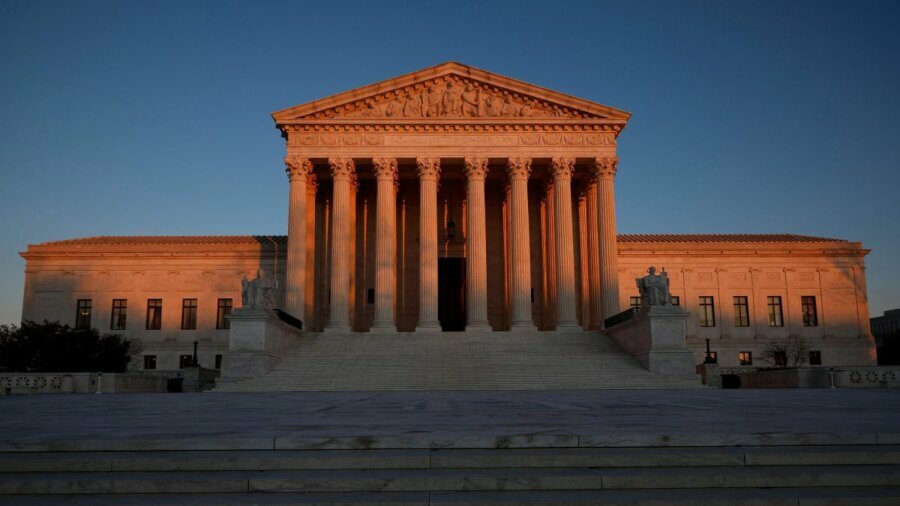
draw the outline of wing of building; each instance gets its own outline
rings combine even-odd
[[[143,341],[147,367],[173,368],[197,339],[208,363],[228,349],[228,313],[240,305],[242,278],[274,277],[276,306],[302,323],[306,332],[431,332],[473,330],[512,332],[602,330],[605,320],[638,302],[636,281],[651,265],[667,271],[674,300],[689,312],[687,343],[701,357],[708,337],[724,365],[739,365],[741,352],[759,353],[772,340],[803,337],[822,363],[874,364],[874,348],[868,326],[863,245],[843,240],[794,235],[617,235],[614,182],[619,165],[616,142],[631,115],[626,112],[464,65],[450,62],[272,114],[286,143],[290,204],[287,236],[95,237],[51,242],[28,246],[23,319],[54,320],[124,333]]]

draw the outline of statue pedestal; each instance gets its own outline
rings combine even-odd
[[[233,311],[230,316],[229,351],[223,356],[220,382],[232,382],[262,375],[270,371],[282,356],[301,335],[300,330],[282,321],[273,313],[268,311],[240,308]]]
[[[678,306],[646,306],[633,318],[608,328],[605,333],[618,342],[623,349],[638,359],[645,368],[654,373],[668,377],[690,379],[697,379],[696,366],[693,354],[686,346],[686,322],[688,314]]]

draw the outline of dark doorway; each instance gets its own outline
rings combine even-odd
[[[464,331],[466,324],[465,299],[465,258],[438,258],[438,282],[439,286],[438,303],[438,317],[443,331]]]

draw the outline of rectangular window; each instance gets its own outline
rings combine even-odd
[[[215,369],[221,369],[222,363],[222,359],[223,355],[219,354],[215,355]]]
[[[181,328],[183,330],[196,330],[197,308],[197,299],[183,299],[182,311]]]
[[[127,299],[113,299],[112,304],[111,322],[110,325],[111,330],[126,330],[127,304]]]
[[[680,306],[680,297],[678,296],[671,296],[671,304],[674,306]]]
[[[710,296],[699,296],[699,309],[698,314],[700,327],[716,327],[715,318],[714,297]]]
[[[780,296],[768,296],[767,299],[769,322],[769,327],[783,327],[783,320],[782,301]]]
[[[143,359],[144,363],[143,369],[148,370],[156,369],[157,365],[157,359],[156,355],[144,355]]]
[[[641,306],[641,299],[638,295],[637,297],[632,296],[631,298],[630,296],[630,307],[633,309],[639,309]]]
[[[802,322],[803,326],[818,326],[817,318],[816,301],[815,296],[801,296]]]
[[[775,351],[773,354],[773,360],[776,367],[785,367],[787,363],[787,358],[786,351]]]
[[[179,368],[183,368],[192,366],[193,364],[193,356],[191,355],[180,355],[179,358]]]
[[[75,324],[75,329],[90,329],[91,327],[92,299],[77,299],[77,308]]]
[[[749,314],[748,297],[744,296],[733,296],[734,316],[734,327],[749,327]]]
[[[709,359],[709,363],[716,364],[718,363],[717,355],[717,351],[710,351],[708,355]]]
[[[821,352],[819,351],[810,351],[809,354],[809,364],[812,365],[822,365]]]
[[[752,352],[748,351],[743,351],[739,353],[739,357],[740,365],[745,366],[752,365]]]
[[[161,330],[162,305],[162,299],[148,299],[147,305],[146,326],[146,330]]]
[[[228,298],[220,298],[218,300],[216,324],[217,329],[230,329],[230,320],[226,317],[231,314],[232,308],[232,299]]]

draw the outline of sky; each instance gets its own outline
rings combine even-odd
[[[631,112],[633,117],[619,139],[616,201],[619,233],[798,233],[861,241],[866,248],[870,314],[900,307],[900,202],[900,1],[619,1],[329,2],[131,1],[0,1],[0,323],[18,322],[21,315],[24,261],[18,254],[32,243],[96,235],[286,234],[288,185],[283,166],[284,144],[270,116],[272,112],[448,61],[459,62]]]

